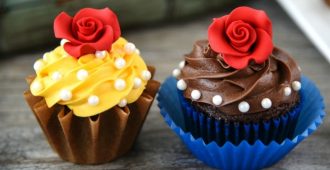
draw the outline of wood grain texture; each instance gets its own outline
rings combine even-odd
[[[5,60],[0,60],[0,169],[171,169],[175,168],[208,169],[203,163],[194,158],[178,138],[164,122],[155,103],[152,108],[133,150],[124,157],[108,164],[96,166],[81,166],[62,161],[51,149],[47,143],[36,120],[23,99],[22,93],[27,87],[24,79],[26,75],[33,73],[32,65],[36,59],[42,57],[44,50],[38,52],[13,56],[7,56]],[[155,27],[144,30],[132,30],[124,35],[128,40],[134,42],[141,51],[147,63],[156,66],[156,79],[162,81],[167,77],[183,58],[183,54],[190,52],[192,45],[195,40],[206,38],[206,30],[213,17],[222,15],[232,9],[230,9],[188,22],[160,27]],[[330,105],[330,66],[320,54],[275,2],[258,0],[251,2],[247,5],[266,10],[273,21],[274,39],[275,44],[291,54],[300,65],[304,74],[315,81],[325,98],[326,106]],[[322,125],[316,132],[300,144],[281,161],[269,169],[273,170],[278,169],[330,169],[330,119],[327,115]],[[328,106],[326,112],[330,111]]]

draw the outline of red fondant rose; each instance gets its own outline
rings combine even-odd
[[[209,26],[208,33],[208,37],[209,43],[212,49],[222,55],[225,62],[232,67],[236,69],[241,69],[246,67],[249,63],[249,61],[253,60],[259,64],[263,63],[269,56],[273,50],[272,35],[272,26],[271,22],[266,13],[260,10],[256,10],[248,7],[238,7],[232,11],[229,15],[214,19],[213,23]]]
[[[81,56],[86,54],[95,53],[96,51],[109,50],[113,42],[119,38],[121,33],[120,28],[117,17],[109,8],[97,9],[86,8],[79,11],[73,18],[64,12],[60,13],[55,19],[54,23],[54,27],[55,37],[65,39],[70,41],[64,44],[64,48],[67,53],[77,58]]]

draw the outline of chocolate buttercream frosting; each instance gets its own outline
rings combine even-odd
[[[181,72],[179,79],[183,79],[188,86],[183,92],[184,97],[200,110],[218,119],[224,118],[230,120],[257,121],[252,119],[268,119],[290,110],[299,100],[299,93],[291,86],[294,81],[300,81],[300,68],[290,56],[279,48],[274,48],[268,59],[262,64],[256,64],[252,62],[245,68],[239,70],[229,67],[222,59],[221,54],[218,54],[210,48],[207,40],[200,40],[195,43],[192,53],[185,55],[185,65]],[[238,105],[244,101],[249,104],[249,109],[245,112],[240,111]],[[221,95],[222,101],[220,105],[215,105],[211,99],[216,95]],[[198,90],[201,94],[200,98],[196,100],[191,97],[192,90]],[[271,101],[271,107],[266,108],[261,104],[262,100],[267,98]],[[250,118],[246,119],[247,115]]]

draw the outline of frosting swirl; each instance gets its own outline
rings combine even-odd
[[[291,88],[292,82],[300,80],[300,72],[298,66],[290,56],[277,48],[274,48],[272,53],[268,59],[262,65],[254,64],[249,64],[249,66],[241,70],[237,70],[230,67],[209,47],[207,39],[195,43],[193,50],[191,53],[185,56],[185,65],[181,72],[180,79],[183,79],[187,86],[184,92],[184,97],[198,103],[203,103],[215,106],[212,99],[215,95],[219,95],[222,97],[222,101],[220,105],[216,106],[220,111],[229,115],[237,115],[261,112],[267,110],[261,104],[262,100],[266,98],[270,99],[272,107],[276,107],[282,104],[296,102],[298,97],[298,92],[290,91],[290,95],[286,95],[285,88],[287,87]],[[243,113],[239,110],[238,106],[241,101],[249,102],[249,108],[247,112]],[[192,91],[197,90],[202,94],[197,100],[192,98]]]
[[[34,65],[37,75],[29,88],[34,96],[43,96],[49,108],[56,104],[66,105],[72,110],[75,115],[83,117],[92,116],[102,112],[111,108],[117,104],[122,107],[129,103],[135,102],[140,96],[145,88],[147,82],[151,77],[146,65],[133,44],[129,43],[123,38],[119,38],[112,46],[111,51],[98,51],[94,54],[85,55],[77,59],[68,55],[61,46],[44,55],[43,59],[39,59]]]

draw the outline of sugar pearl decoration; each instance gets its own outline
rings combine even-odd
[[[143,80],[147,80],[146,81],[151,79],[151,74],[148,70],[144,70],[143,72],[142,70],[142,75],[141,75]]]
[[[240,112],[245,113],[249,111],[250,107],[249,103],[245,101],[243,101],[239,103],[238,108]]]
[[[302,71],[300,66],[297,66],[298,70],[301,72]]]
[[[124,99],[120,100],[120,102],[118,104],[119,107],[125,107],[127,104],[127,100],[125,99]]]
[[[96,51],[95,54],[96,58],[101,59],[105,58],[107,53],[105,50],[103,51]]]
[[[122,58],[118,58],[114,61],[116,62],[114,63],[116,68],[119,69],[121,69],[125,67],[126,63],[126,61]]]
[[[294,81],[293,80],[292,85],[293,90],[298,91],[301,89],[301,83],[298,81]]]
[[[180,79],[177,83],[177,88],[180,90],[184,90],[188,87],[187,86],[186,82],[182,79]]]
[[[44,53],[43,58],[43,59],[46,63],[48,61],[48,57],[49,53]]]
[[[185,65],[185,61],[181,61],[179,64],[179,68],[182,69],[183,69]]]
[[[61,79],[62,77],[61,73],[57,71],[53,73],[52,74],[51,76],[52,80],[57,81]]]
[[[272,105],[272,101],[268,98],[264,98],[263,100],[262,98],[261,105],[264,109],[269,109]]]
[[[66,39],[62,39],[60,42],[60,45],[63,46],[64,46],[65,43],[70,42]]]
[[[192,90],[191,95],[192,100],[196,100],[200,99],[201,95],[201,92],[198,90]]]
[[[134,79],[134,84],[133,88],[135,89],[139,88],[142,84],[142,80],[140,78],[136,77]]]
[[[124,48],[126,53],[131,54],[135,52],[136,48],[134,44],[129,42],[129,43],[126,44]]]
[[[214,96],[213,96],[212,100],[213,104],[218,106],[219,105],[222,103],[222,97],[220,95],[216,95]]]
[[[68,101],[71,100],[72,96],[72,95],[71,91],[64,89],[60,91],[60,99],[64,101]]]
[[[126,85],[126,84],[125,80],[121,79],[117,79],[116,81],[115,79],[115,84],[114,85],[116,90],[121,91],[125,89]]]
[[[88,104],[94,106],[98,105],[99,103],[99,97],[94,95],[93,95],[89,97],[88,100]]]
[[[291,95],[292,89],[291,91],[291,87],[285,87],[284,90],[284,95],[287,96]]]
[[[41,70],[45,65],[43,61],[39,60],[35,62],[33,66],[34,70],[37,71]]]
[[[181,73],[180,69],[174,69],[172,72],[172,74],[174,77],[178,77]]]
[[[77,79],[82,81],[86,79],[87,79],[88,75],[88,71],[84,70],[86,69],[82,69],[78,71],[76,77],[77,75]]]
[[[140,54],[141,53],[139,49],[136,49],[135,51],[139,56]]]
[[[43,85],[38,81],[34,81],[31,85],[31,90],[34,92],[39,92],[43,89]]]

